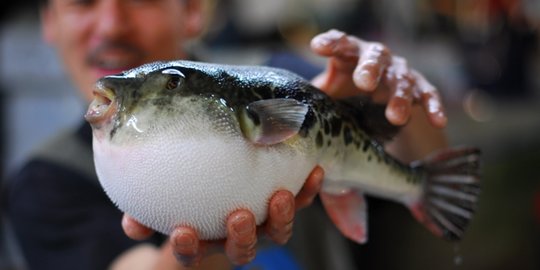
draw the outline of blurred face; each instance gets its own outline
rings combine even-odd
[[[196,36],[201,30],[201,9],[199,0],[49,0],[49,5],[42,9],[42,25],[45,40],[56,48],[64,64],[65,69],[87,100],[91,100],[94,82],[99,78],[106,75],[118,73],[125,70],[151,61],[180,59],[186,56],[183,50],[183,43],[187,40]]]

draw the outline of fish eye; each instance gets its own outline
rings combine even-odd
[[[167,82],[166,87],[166,89],[171,90],[172,90],[177,88],[180,81],[180,77],[178,76],[171,76]]]
[[[183,73],[176,69],[166,69],[162,71],[162,74],[166,74],[170,75],[166,85],[166,89],[171,90],[175,89],[178,87],[181,78],[185,78],[185,76]]]

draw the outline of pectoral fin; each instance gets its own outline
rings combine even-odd
[[[321,200],[326,211],[330,218],[344,236],[360,244],[366,243],[368,238],[367,235],[367,207],[365,199],[362,193],[351,189],[344,189],[339,192],[331,191],[326,191],[323,189],[320,193]]]
[[[308,105],[293,99],[280,98],[276,99],[270,99],[257,101],[249,104],[239,117],[242,130],[246,138],[257,144],[268,145],[276,144],[284,141],[295,135],[299,132],[309,108]]]

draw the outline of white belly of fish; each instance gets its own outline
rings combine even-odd
[[[201,239],[217,239],[226,237],[226,219],[230,213],[238,209],[250,209],[255,216],[257,224],[261,224],[266,219],[269,200],[276,190],[286,189],[297,195],[308,175],[315,165],[315,159],[284,145],[280,148],[255,146],[248,142],[243,137],[233,138],[222,138],[218,136],[191,137],[179,139],[170,136],[153,138],[137,144],[118,146],[106,140],[94,140],[94,151],[96,170],[102,186],[109,197],[120,209],[148,227],[165,234],[170,234],[176,226],[188,226],[196,229]]]

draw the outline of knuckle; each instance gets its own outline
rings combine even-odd
[[[328,37],[335,40],[340,40],[346,38],[346,33],[343,32],[335,29],[332,29],[327,32]]]
[[[271,225],[272,231],[277,233],[281,233],[286,231],[291,227],[294,222],[294,216],[291,216],[284,218],[281,223],[276,223]]]
[[[381,43],[377,42],[373,42],[370,47],[369,51],[374,55],[376,55],[380,57],[386,57],[392,54],[389,48],[385,45]]]
[[[397,99],[406,100],[411,99],[410,91],[407,91],[407,87],[405,84],[407,83],[399,82],[396,87],[396,89],[394,93],[393,92],[393,97]]]
[[[398,56],[393,56],[392,59],[393,63],[397,64],[404,67],[408,66],[408,62],[404,57]]]
[[[362,60],[361,68],[364,70],[375,70],[379,67],[380,63],[379,59],[376,56],[368,55],[367,59],[363,61]]]
[[[430,85],[425,85],[423,88],[423,92],[429,95],[433,98],[440,99],[440,97],[438,93],[438,90],[433,86],[429,84]]]
[[[331,29],[327,32],[330,34],[338,35],[342,35],[345,33],[342,31],[338,30],[334,28]]]
[[[254,248],[257,242],[256,239],[251,239],[247,241],[239,241],[234,244],[235,249],[239,251],[246,251]]]
[[[379,42],[372,42],[371,49],[371,50],[376,51],[382,53],[388,53],[389,51],[388,47],[385,45]]]

